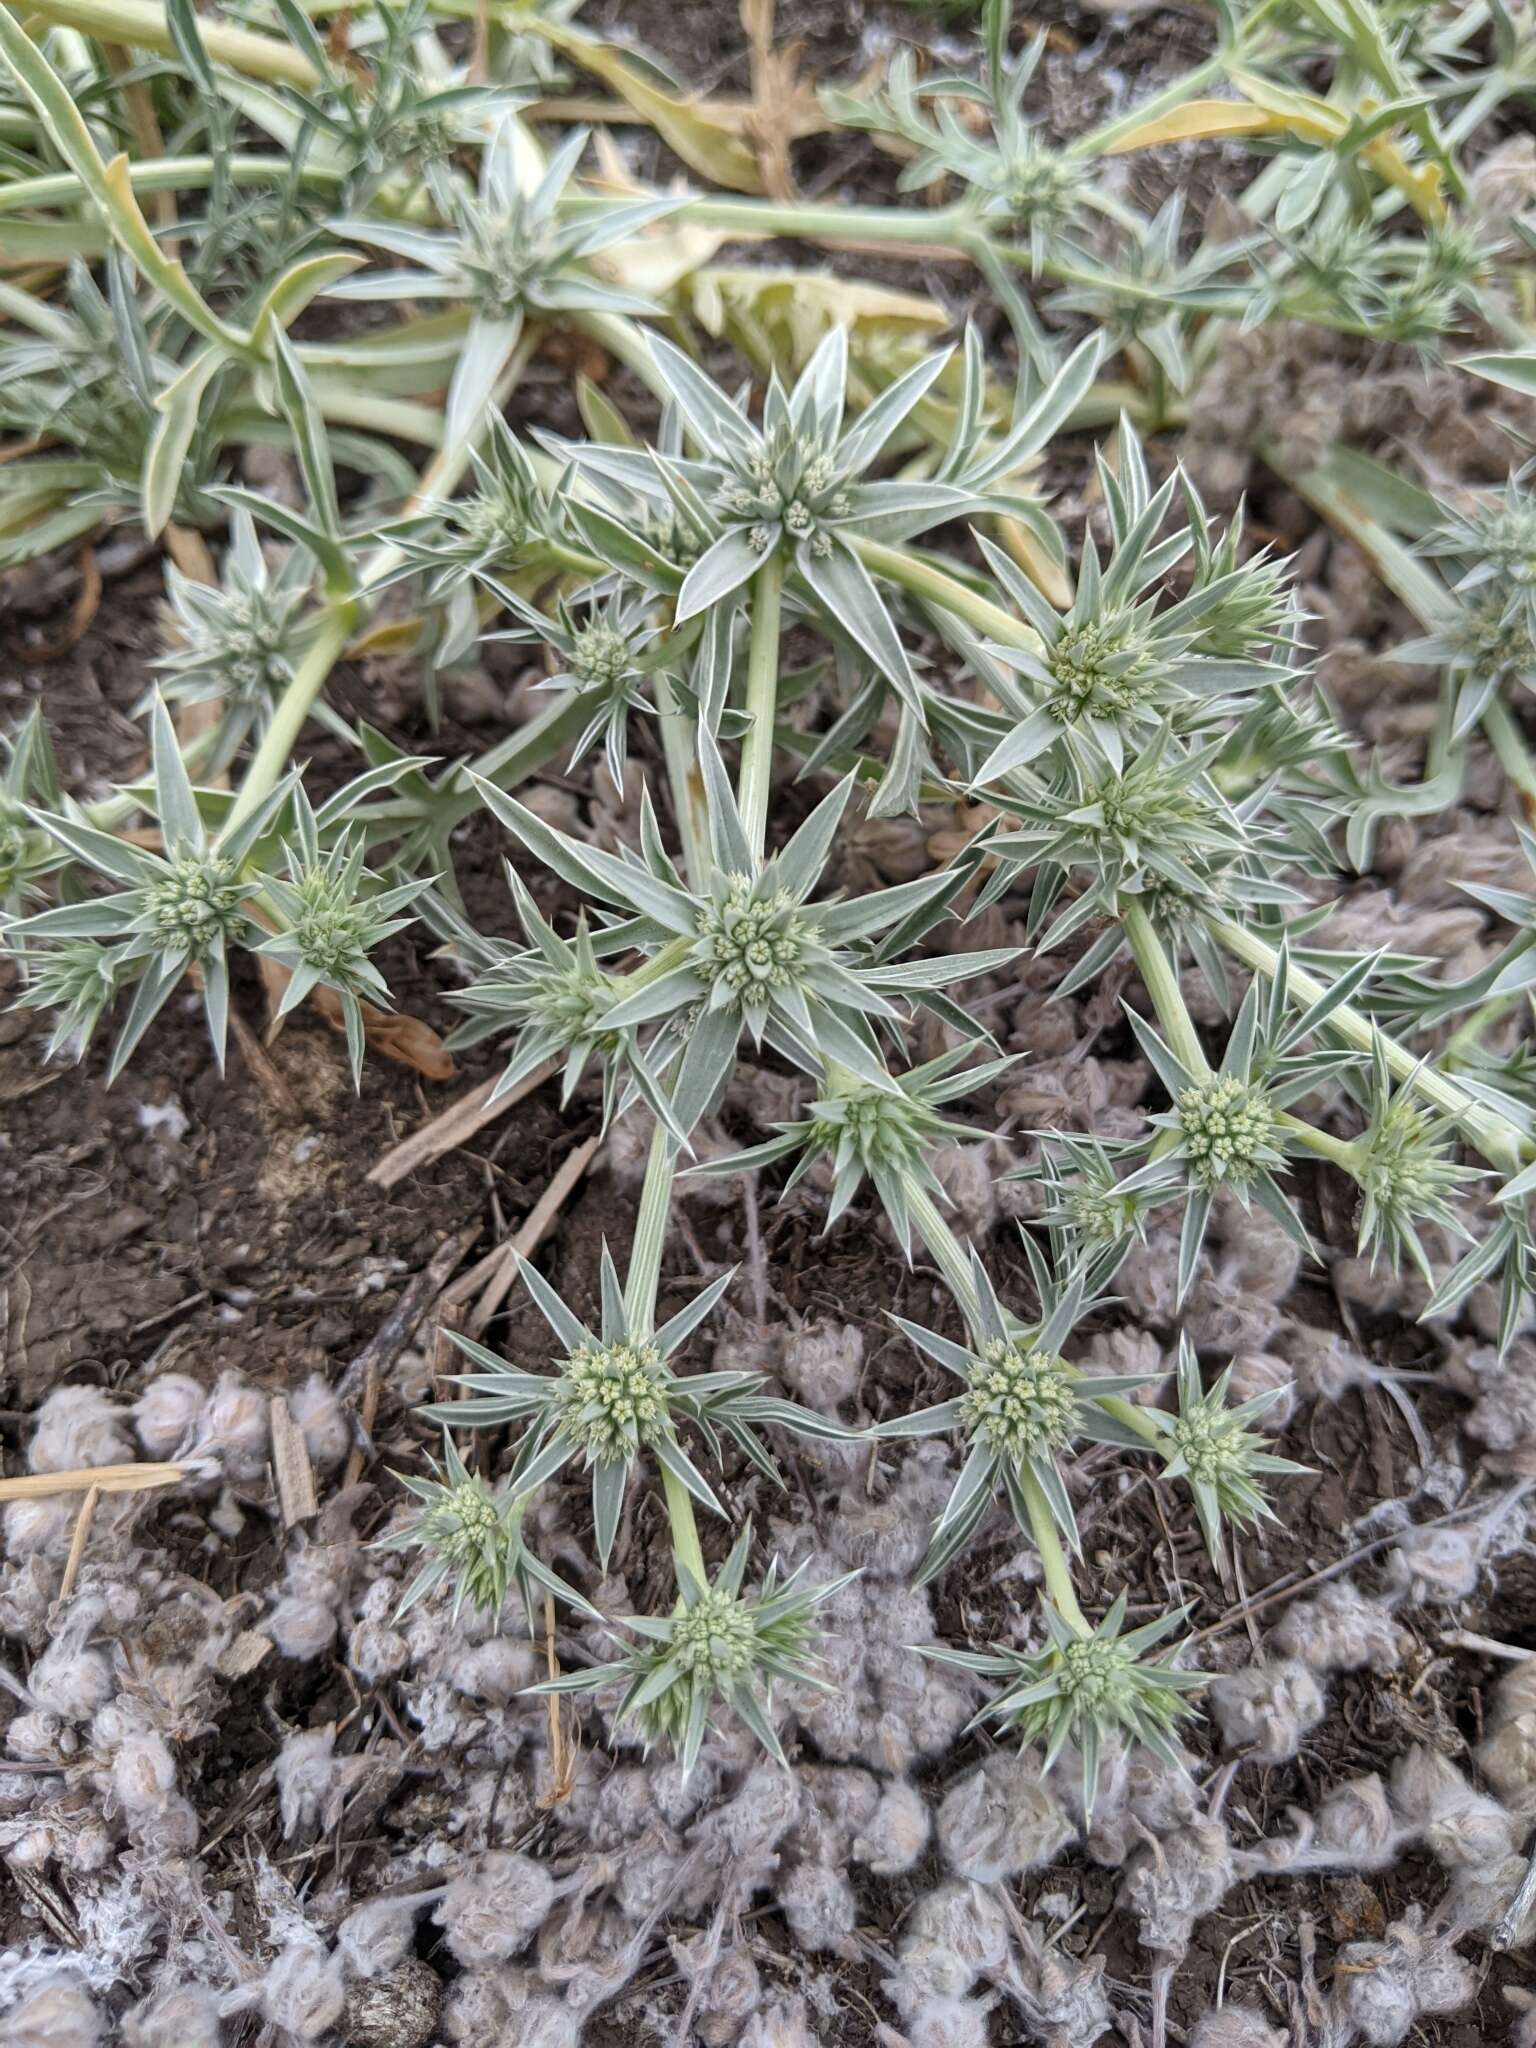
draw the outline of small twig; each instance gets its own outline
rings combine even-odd
[[[71,1597],[83,1560],[96,1507],[101,1495],[101,1486],[93,1484],[87,1491],[76,1519],[71,1543],[56,1603],[61,1606]]]
[[[474,1298],[476,1304],[466,1319],[466,1334],[478,1338],[498,1311],[515,1278],[518,1257],[529,1258],[544,1239],[570,1194],[592,1163],[601,1141],[595,1136],[573,1149],[564,1161],[510,1243],[496,1248],[444,1293],[445,1304],[455,1308]]]
[[[293,1420],[285,1397],[277,1394],[270,1402],[269,1415],[275,1482],[283,1523],[288,1530],[318,1514],[318,1503],[313,1473],[303,1434]]]
[[[158,1463],[135,1463],[91,1468],[81,1468],[52,1473],[18,1475],[0,1480],[0,1502],[25,1498],[43,1498],[75,1492],[122,1493],[148,1490],[178,1483],[187,1469],[180,1464]]]
[[[367,1176],[369,1183],[386,1189],[462,1145],[544,1083],[555,1071],[555,1062],[545,1062],[493,1102],[491,1098],[496,1084],[493,1078],[465,1094],[426,1125],[382,1155]]]

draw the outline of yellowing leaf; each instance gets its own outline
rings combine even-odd
[[[742,192],[759,193],[763,190],[755,154],[730,122],[714,114],[703,101],[679,99],[653,83],[618,50],[565,25],[537,18],[526,23],[574,63],[599,77],[649,124],[687,165],[719,185]]]
[[[1176,142],[1272,132],[1283,124],[1273,115],[1255,106],[1232,101],[1192,100],[1123,134],[1104,153],[1120,154]]]

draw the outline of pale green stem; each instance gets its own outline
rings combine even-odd
[[[942,570],[895,547],[854,536],[852,545],[870,573],[886,577],[912,594],[947,611],[1003,643],[1033,649],[1037,644],[1035,634],[1012,614]]]
[[[220,169],[231,184],[240,185],[297,180],[305,184],[331,188],[341,183],[341,172],[309,163],[295,165],[290,157],[276,153],[232,155],[221,167],[212,156],[167,157],[130,163],[128,172],[131,188],[136,194],[207,189]],[[75,172],[57,172],[0,184],[0,215],[78,204],[88,196],[80,178]]]
[[[1536,814],[1536,767],[1519,727],[1505,703],[1496,695],[1484,709],[1481,720],[1484,730],[1507,777],[1523,798],[1527,814]]]
[[[1087,1637],[1094,1633],[1078,1601],[1072,1581],[1069,1562],[1047,1500],[1032,1474],[1025,1466],[1019,1473],[1020,1487],[1028,1509],[1032,1535],[1040,1558],[1046,1591],[1062,1620],[1080,1636]]]
[[[692,888],[702,887],[709,872],[707,813],[697,755],[695,721],[678,705],[665,672],[657,671],[654,684],[664,757],[677,821],[682,840],[686,876]]]
[[[1298,1144],[1315,1155],[1331,1162],[1358,1180],[1363,1166],[1361,1150],[1356,1143],[1340,1139],[1289,1113],[1278,1112],[1275,1119],[1276,1124]]]
[[[1346,1004],[1331,1012],[1327,1028],[1357,1050],[1369,1054],[1379,1041],[1391,1074],[1435,1108],[1453,1117],[1467,1138],[1502,1172],[1514,1174],[1536,1153],[1536,1147],[1504,1119],[1479,1104],[1453,1079],[1420,1062],[1420,1058],[1376,1026],[1368,1016]],[[1264,938],[1219,915],[1208,922],[1211,935],[1235,960],[1271,981],[1279,968],[1279,950]],[[1326,992],[1326,984],[1291,960],[1287,983],[1289,998],[1298,1009],[1310,1005]]]
[[[1113,1418],[1132,1430],[1151,1446],[1160,1445],[1164,1440],[1162,1431],[1146,1410],[1122,1396],[1097,1396],[1094,1404]],[[1091,1391],[1091,1382],[1087,1391]]]
[[[1212,1072],[1181,993],[1176,970],[1144,907],[1133,899],[1120,907],[1121,923],[1156,1014],[1175,1056],[1197,1081],[1209,1077]]]
[[[975,1320],[978,1306],[969,1253],[926,1191],[920,1187],[908,1188],[908,1208],[911,1219],[968,1319]]]
[[[692,1495],[666,1467],[660,1467],[676,1564],[688,1570],[700,1586],[709,1586],[709,1576],[702,1553]]]
[[[777,550],[766,558],[753,578],[751,629],[748,659],[746,709],[749,725],[742,742],[739,803],[748,842],[760,857],[765,846],[773,753],[781,620],[785,565]]]
[[[71,27],[98,40],[175,55],[175,44],[163,8],[150,0],[29,0],[28,13],[41,19]],[[248,76],[310,89],[320,83],[310,62],[293,44],[222,22],[198,16],[197,27],[204,48],[212,59]]]
[[[323,613],[316,636],[278,701],[272,721],[240,786],[224,830],[233,830],[257,810],[284,774],[312,706],[358,622],[361,604],[354,598],[329,604]],[[453,442],[438,452],[422,473],[416,490],[401,510],[406,517],[453,491],[469,466],[471,455],[493,411],[500,410],[536,344],[536,336],[525,334],[498,383],[484,414]],[[387,544],[374,550],[364,562],[359,580],[364,590],[397,566],[404,557],[398,546]]]
[[[675,1178],[676,1144],[659,1122],[654,1128],[632,1244],[625,1294],[626,1317],[630,1336],[637,1340],[651,1335],[671,1197]]]

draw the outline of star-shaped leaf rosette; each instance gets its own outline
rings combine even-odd
[[[668,1616],[627,1616],[622,1623],[642,1639],[614,1661],[550,1680],[530,1690],[545,1693],[583,1692],[620,1684],[625,1688],[613,1723],[636,1722],[647,1749],[662,1739],[673,1744],[685,1778],[695,1765],[714,1708],[724,1705],[736,1712],[771,1758],[787,1769],[787,1759],[773,1723],[771,1689],[775,1679],[829,1693],[833,1688],[813,1653],[816,1610],[858,1575],[855,1571],[813,1588],[802,1584],[803,1566],[782,1579],[775,1559],[756,1595],[741,1592],[753,1534],[748,1523],[711,1585],[680,1563],[678,1607]]]
[[[778,854],[766,859],[755,853],[717,749],[706,730],[698,734],[712,873],[705,887],[686,885],[664,848],[648,801],[643,808],[641,853],[613,852],[570,838],[488,783],[477,784],[488,808],[556,875],[627,919],[626,935],[647,961],[632,977],[616,977],[617,998],[601,1018],[607,1033],[655,1029],[644,1056],[653,1072],[677,1061],[665,1119],[681,1143],[718,1099],[733,1069],[743,1032],[819,1080],[833,1063],[869,1086],[894,1089],[874,1027],[906,1025],[909,1003],[936,1000],[947,985],[1005,966],[1018,949],[994,949],[895,962],[889,956],[936,924],[965,883],[960,870],[940,870],[906,883],[850,899],[811,901],[854,786],[851,774],[821,802]]]
[[[629,1480],[640,1455],[646,1454],[705,1509],[725,1517],[726,1512],[680,1437],[682,1424],[697,1431],[716,1460],[727,1436],[762,1474],[777,1483],[777,1470],[757,1431],[768,1423],[810,1436],[845,1439],[851,1433],[824,1416],[764,1392],[765,1376],[748,1370],[678,1375],[667,1362],[711,1312],[734,1276],[734,1268],[716,1278],[684,1309],[652,1334],[643,1333],[626,1303],[608,1247],[601,1254],[601,1324],[595,1335],[528,1261],[517,1259],[518,1272],[558,1343],[560,1354],[554,1373],[520,1371],[480,1343],[455,1334],[452,1341],[480,1370],[458,1377],[470,1397],[425,1407],[420,1413],[449,1429],[497,1427],[509,1422],[527,1424],[505,1484],[509,1494],[523,1497],[579,1459],[590,1476],[596,1545],[605,1569],[612,1550]]]
[[[1131,1631],[1123,1631],[1128,1596],[1122,1591],[1098,1627],[1085,1633],[1071,1626],[1047,1600],[1040,1603],[1051,1643],[1045,1650],[1028,1654],[1000,1645],[981,1653],[933,1647],[922,1650],[925,1657],[979,1676],[1006,1681],[975,1718],[1014,1731],[1024,1744],[1044,1746],[1043,1775],[1071,1742],[1082,1761],[1082,1794],[1085,1811],[1091,1815],[1097,1786],[1100,1751],[1105,1738],[1117,1733],[1182,1771],[1185,1763],[1172,1736],[1176,1724],[1194,1713],[1187,1696],[1208,1684],[1206,1674],[1176,1669],[1171,1661],[1177,1650],[1153,1658],[1144,1654],[1182,1625],[1188,1610],[1183,1607]]]
[[[1004,1307],[973,1250],[969,1342],[963,1345],[898,1316],[891,1319],[923,1353],[963,1383],[964,1392],[932,1407],[882,1422],[875,1433],[884,1440],[957,1432],[967,1448],[959,1478],[934,1527],[918,1583],[930,1581],[965,1548],[998,1498],[1005,1499],[1021,1531],[1034,1540],[1036,1518],[1043,1510],[1077,1552],[1080,1548],[1076,1522],[1060,1463],[1082,1441],[1145,1449],[1145,1438],[1103,1404],[1156,1380],[1157,1375],[1088,1375],[1065,1361],[1060,1349],[1089,1307],[1080,1275],[1057,1292],[1039,1266],[1043,1312],[1037,1324],[1023,1327]]]

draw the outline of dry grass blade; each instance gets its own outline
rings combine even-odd
[[[481,1261],[446,1292],[445,1303],[455,1307],[478,1296],[466,1325],[467,1335],[478,1338],[501,1306],[515,1278],[517,1257],[530,1258],[549,1232],[562,1207],[596,1156],[601,1140],[595,1136],[583,1142],[567,1156],[514,1238]]]
[[[534,1091],[555,1073],[555,1062],[545,1062],[514,1087],[493,1100],[495,1081],[491,1079],[465,1094],[426,1125],[382,1155],[367,1176],[369,1183],[387,1189],[463,1144]]]
[[[40,1499],[73,1492],[124,1493],[150,1490],[179,1483],[185,1473],[185,1466],[169,1463],[134,1463],[68,1470],[59,1472],[18,1475],[0,1480],[0,1502],[23,1499]]]

